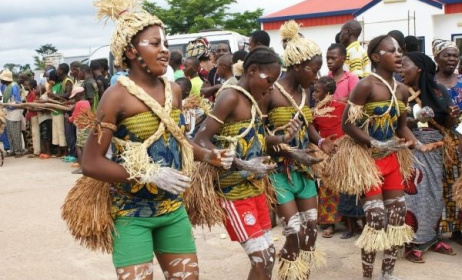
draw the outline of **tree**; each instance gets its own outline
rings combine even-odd
[[[55,47],[51,44],[45,44],[36,49],[37,55],[33,56],[34,62],[34,64],[36,68],[36,70],[41,70],[45,69],[45,57],[52,54],[57,52],[58,51],[56,47]]]
[[[242,14],[236,13],[225,13],[231,3],[236,3],[236,0],[165,0],[169,6],[166,10],[155,3],[144,1],[143,5],[144,9],[150,13],[159,17],[164,22],[168,34],[173,34],[192,33],[207,29],[223,28],[238,31],[242,34],[247,34],[251,31],[260,28],[257,19],[262,15],[262,10],[258,9],[253,12],[246,12]]]
[[[249,35],[253,31],[260,30],[260,23],[256,20],[261,17],[263,13],[263,9],[260,8],[254,11],[247,11],[243,13],[234,13],[229,15],[230,19],[226,20],[224,25],[224,29],[234,31],[244,35]]]

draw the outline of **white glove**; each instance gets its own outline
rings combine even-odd
[[[222,150],[214,149],[209,152],[204,159],[204,161],[212,165],[223,168],[224,169],[229,169],[231,166],[233,162],[235,155],[235,151],[230,149]]]
[[[239,159],[236,159],[236,166],[241,170],[246,170],[252,173],[257,174],[266,174],[272,171],[278,165],[274,164],[271,164],[263,163],[271,158],[268,156],[264,156],[262,157],[258,157],[251,159],[247,161]]]
[[[391,139],[389,140],[384,142],[376,140],[373,140],[370,142],[372,147],[376,148],[382,151],[397,151],[401,149],[407,148],[409,145],[409,144],[399,139]]]
[[[415,115],[415,119],[419,121],[420,122],[425,123],[429,121],[430,119],[434,117],[434,113],[433,109],[427,106],[419,110],[416,110]]]
[[[176,195],[185,191],[189,186],[190,188],[191,179],[178,171],[169,167],[162,167],[154,174],[148,175],[144,175],[139,179],[143,183],[153,183],[159,188],[163,190],[172,194]]]

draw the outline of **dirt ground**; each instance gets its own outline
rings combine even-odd
[[[92,252],[80,246],[74,242],[60,217],[60,208],[67,193],[78,176],[71,174],[72,169],[69,163],[64,163],[57,159],[41,160],[24,157],[19,159],[6,158],[4,166],[0,168],[0,231],[0,279],[62,280],[81,279],[92,280],[115,279],[115,274],[110,255]],[[226,232],[222,227],[216,227],[211,230],[195,229],[196,242],[200,266],[200,278],[207,280],[217,279],[224,280],[246,279],[250,264],[239,245],[222,236]],[[361,262],[358,249],[353,243],[357,237],[347,240],[341,240],[338,232],[332,239],[325,239],[319,236],[317,247],[325,251],[327,258],[327,266],[312,273],[311,279],[361,279]],[[449,256],[431,252],[425,254],[426,264],[414,264],[401,259],[397,262],[395,274],[406,280],[445,279],[462,279],[462,246],[447,240],[459,255]],[[279,226],[273,230],[278,250],[282,245],[284,240]],[[376,276],[380,268],[381,254],[378,254],[375,271]],[[154,279],[162,279],[160,268],[156,266]]]

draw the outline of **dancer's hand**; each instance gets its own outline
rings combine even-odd
[[[417,111],[415,115],[415,119],[420,122],[425,123],[429,121],[430,119],[434,117],[434,113],[433,109],[427,106],[425,107],[424,107],[418,111]]]
[[[233,162],[235,155],[235,151],[230,149],[222,150],[214,149],[207,153],[204,158],[204,162],[206,162],[214,166],[223,168],[224,169],[229,169],[231,166]]]
[[[283,143],[285,143],[289,142],[294,139],[299,132],[302,126],[302,122],[297,118],[290,120],[289,125],[287,129],[287,131],[283,136]]]
[[[326,153],[326,154],[330,155],[336,152],[338,148],[338,146],[333,139],[338,135],[331,135],[326,138],[324,138],[324,139],[320,145],[320,149]]]
[[[460,113],[460,109],[458,105],[453,105],[449,107],[449,114],[452,119],[455,119],[459,117]]]
[[[419,141],[414,145],[414,149],[415,149],[421,152],[428,152],[434,150],[439,147],[443,146],[444,144],[444,142],[442,141],[440,141],[432,143],[427,144],[423,144]]]
[[[235,158],[235,164],[239,170],[246,170],[252,173],[257,174],[266,174],[270,172],[274,169],[275,169],[277,165],[273,163],[272,164],[264,163],[271,159],[270,158],[269,156],[265,156],[261,157],[257,157],[247,161]]]
[[[384,142],[376,140],[371,140],[371,146],[378,149],[382,151],[396,151],[407,148],[413,144],[413,142],[411,141],[407,141],[407,143],[405,139],[399,139],[395,138]]]
[[[139,180],[143,183],[151,183],[155,184],[159,188],[170,193],[176,195],[183,192],[190,187],[191,180],[189,177],[184,175],[180,172],[176,170],[169,167],[161,167],[155,174],[142,176]]]
[[[314,153],[316,151],[313,149],[301,149],[303,150],[298,150],[294,151],[294,159],[299,162],[305,165],[313,165],[321,162],[323,159],[310,156],[310,154]]]

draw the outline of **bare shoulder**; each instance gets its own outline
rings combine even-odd
[[[363,105],[367,102],[371,95],[373,91],[374,82],[373,81],[374,77],[369,76],[365,78],[360,80],[355,87],[350,95],[349,100],[350,101],[355,104],[359,105]]]
[[[182,95],[181,87],[176,83],[171,81],[169,81],[171,89],[173,96],[174,106],[180,109],[181,109],[181,105]]]
[[[407,86],[402,83],[398,83],[397,89],[396,91],[396,95],[398,99],[403,101],[407,101],[407,100],[409,96],[409,91]]]

